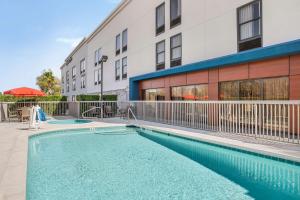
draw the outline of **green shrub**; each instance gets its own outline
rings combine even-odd
[[[53,96],[35,97],[17,97],[10,95],[0,95],[0,102],[29,102],[46,101],[67,101],[67,97],[63,96]]]
[[[77,101],[99,101],[100,99],[100,95],[78,95],[76,98]],[[103,100],[106,101],[117,101],[117,95],[103,95]]]

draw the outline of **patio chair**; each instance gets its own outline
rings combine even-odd
[[[10,109],[6,110],[8,111],[8,118],[9,122],[12,122],[10,121],[14,119],[18,121],[19,121],[20,117],[19,119],[19,115],[17,111],[11,111]]]
[[[30,108],[26,107],[22,107],[24,108],[21,108],[21,122],[23,122],[30,119]]]
[[[112,109],[112,106],[105,106],[105,112],[106,116],[110,116],[109,117],[113,116],[114,113]]]

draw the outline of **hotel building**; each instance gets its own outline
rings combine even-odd
[[[62,93],[71,100],[80,94],[99,94],[102,82],[105,94],[117,94],[119,100],[262,100],[300,100],[300,26],[296,26],[300,20],[300,0],[294,0],[226,0],[124,0],[117,7],[105,20],[70,53],[61,68],[62,80]],[[101,67],[100,60],[103,54],[108,56],[108,61],[103,64],[103,80],[101,80]]]

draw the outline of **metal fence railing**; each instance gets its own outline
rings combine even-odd
[[[96,118],[128,117],[128,109],[130,106],[133,115],[139,120],[161,123],[172,125],[212,131],[236,134],[293,143],[300,143],[300,101],[102,101],[92,101],[88,102],[30,102],[8,103],[1,103],[6,105],[7,110],[14,111],[23,107],[30,107],[34,105],[39,105],[48,115],[57,116],[62,116],[69,115],[79,118]]]
[[[155,122],[204,130],[214,131],[251,136],[255,137],[294,143],[300,143],[300,101],[216,101],[193,101],[189,102],[175,101],[132,101],[130,103],[136,117],[140,120],[151,121]]]

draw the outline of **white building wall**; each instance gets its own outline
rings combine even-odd
[[[94,86],[94,53],[96,49],[101,48],[103,53],[109,57],[108,62],[104,64],[104,92],[108,94],[119,94],[121,99],[129,97],[123,93],[128,92],[129,78],[134,76],[156,71],[155,56],[155,51],[156,43],[165,39],[166,45],[166,69],[170,68],[170,37],[182,32],[182,65],[236,53],[237,53],[237,8],[252,1],[246,0],[182,0],[182,24],[174,28],[170,29],[170,7],[169,0],[129,0],[123,2],[129,2],[124,8],[113,13],[114,17],[110,17],[109,21],[98,33],[93,35],[88,38],[86,44],[72,56],[80,58],[86,55],[87,65],[87,91],[81,91],[90,94],[100,93],[100,85]],[[295,25],[300,21],[300,0],[262,0],[263,11],[262,15],[263,21],[263,46],[267,46],[293,40],[300,38],[300,26]],[[157,36],[155,34],[155,17],[156,7],[165,1],[165,32]],[[115,81],[115,61],[126,56],[128,57],[128,78],[125,80]],[[128,51],[115,57],[115,37],[127,28],[128,30]],[[72,62],[76,62],[79,68],[78,58],[74,58]],[[70,67],[74,64],[69,64]]]

